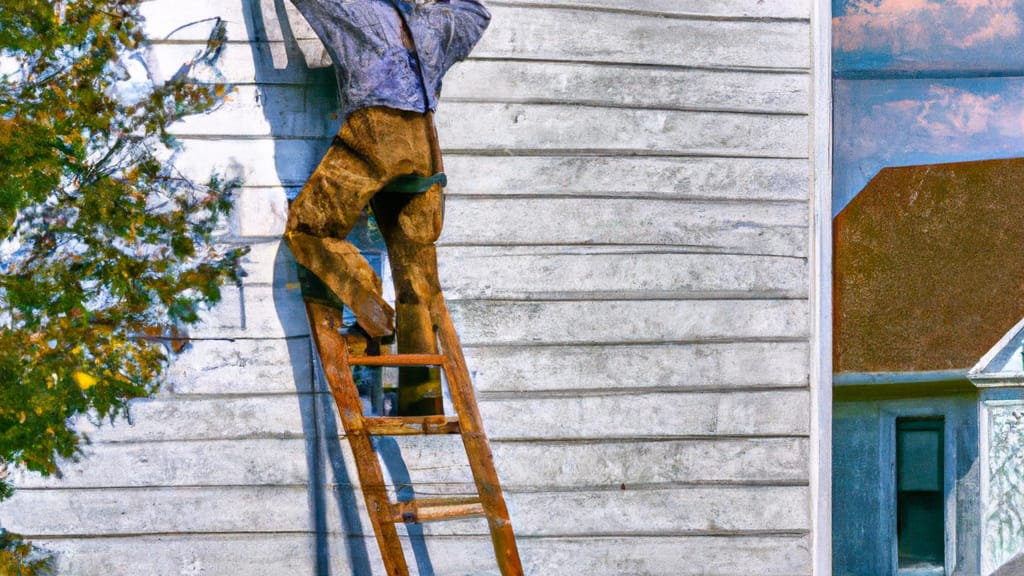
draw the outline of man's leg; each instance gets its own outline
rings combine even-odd
[[[440,232],[441,188],[437,184],[424,194],[410,198],[381,192],[372,202],[374,213],[388,249],[395,289],[397,325],[396,338],[399,353],[417,353],[436,354],[438,350],[435,331],[429,310],[430,303],[441,294],[438,276],[434,241]],[[440,373],[437,368],[401,368],[399,374],[398,411],[400,415],[426,415],[443,413]]]
[[[382,184],[372,167],[340,137],[348,132],[343,129],[290,208],[285,237],[298,263],[310,270],[344,303],[352,310],[361,328],[373,338],[389,336],[394,332],[394,311],[381,296],[381,280],[355,247],[345,240],[363,209]]]

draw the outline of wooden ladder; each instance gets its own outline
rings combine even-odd
[[[338,407],[345,432],[351,447],[367,508],[382,555],[386,573],[390,576],[408,576],[409,572],[396,527],[397,523],[416,523],[465,517],[486,517],[498,565],[502,576],[522,576],[523,572],[513,531],[461,347],[443,298],[439,295],[429,309],[437,331],[441,354],[399,354],[372,356],[351,354],[347,337],[340,332],[343,327],[341,310],[307,299],[306,306],[314,339],[328,385]],[[371,440],[373,436],[419,435],[420,434],[460,434],[476,487],[477,497],[422,498],[406,502],[391,503],[385,487],[382,469]],[[441,368],[446,376],[456,416],[364,417],[362,403],[350,369],[355,366],[390,367],[424,366]]]

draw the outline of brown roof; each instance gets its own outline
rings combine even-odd
[[[972,367],[1024,314],[1024,158],[883,169],[834,220],[834,370],[838,372],[891,372],[963,369]]]

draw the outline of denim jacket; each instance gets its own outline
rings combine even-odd
[[[478,0],[442,0],[421,4],[398,0],[292,0],[323,42],[332,57],[339,87],[342,118],[361,108],[378,106],[421,112],[435,109],[441,88],[442,77],[455,62],[466,57],[482,35],[490,20],[490,14]],[[402,20],[406,23],[412,38],[413,49],[405,48],[402,39]]]

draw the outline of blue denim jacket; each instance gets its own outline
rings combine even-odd
[[[325,45],[333,60],[340,92],[342,118],[354,111],[369,106],[385,106],[398,109],[422,112],[435,109],[441,88],[442,77],[455,62],[466,57],[482,35],[490,20],[490,14],[478,0],[443,0],[422,4],[396,0],[293,0]],[[402,19],[407,23],[415,49],[407,49],[402,43]]]

